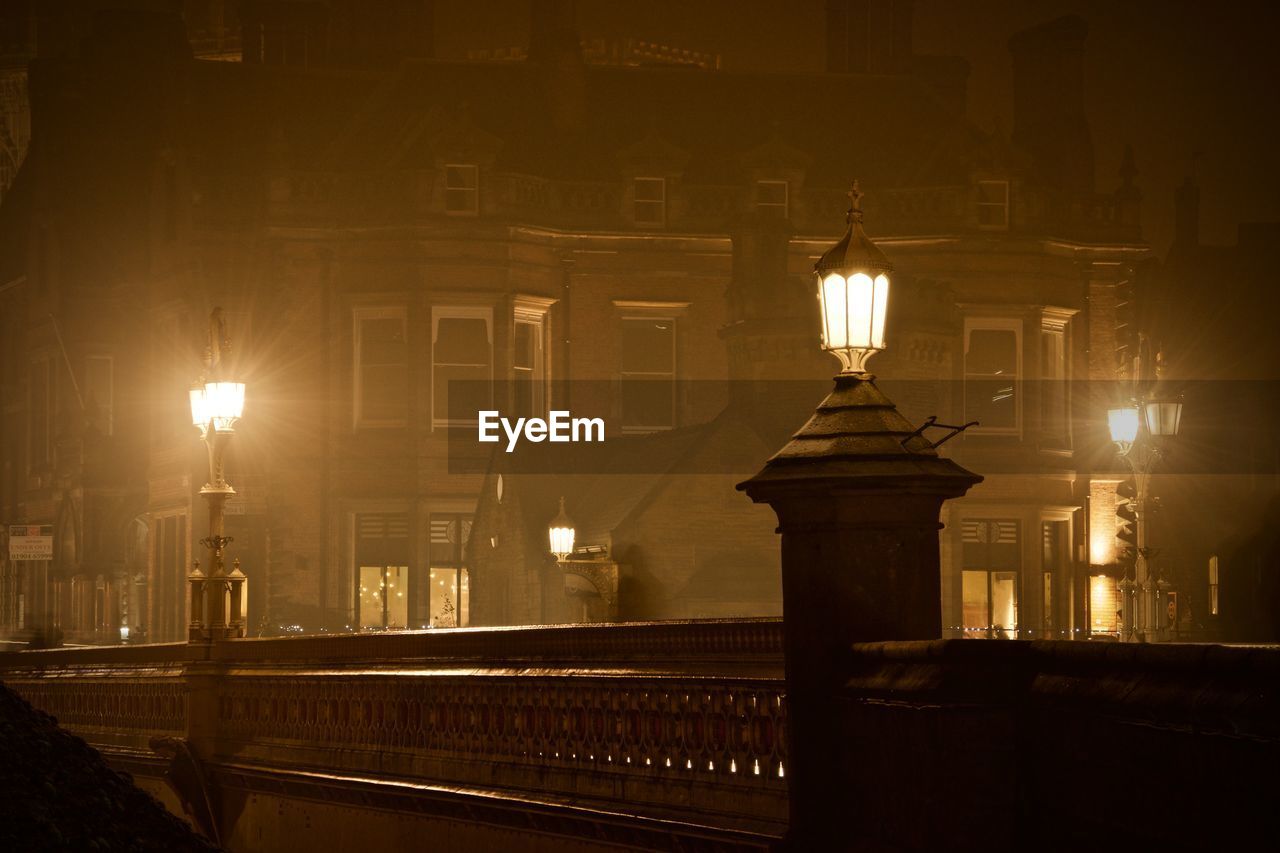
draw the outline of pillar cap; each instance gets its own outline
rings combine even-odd
[[[765,465],[758,474],[737,486],[755,500],[767,499],[774,491],[825,484],[830,488],[875,492],[932,493],[951,497],[960,495],[984,478],[939,455],[931,443],[920,434],[881,391],[870,374],[838,375],[834,388],[803,427]]]

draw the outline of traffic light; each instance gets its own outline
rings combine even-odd
[[[1137,531],[1136,490],[1131,482],[1125,481],[1117,487],[1116,522],[1116,538],[1119,544],[1118,553],[1118,561],[1125,564],[1132,564],[1137,554]]]

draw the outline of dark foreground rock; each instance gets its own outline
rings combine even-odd
[[[79,738],[59,728],[54,718],[32,706],[0,683],[0,850],[27,853],[39,851],[155,851],[161,853],[216,853],[217,848],[164,808],[156,799],[134,785],[127,774],[120,774],[108,767],[101,755]]]

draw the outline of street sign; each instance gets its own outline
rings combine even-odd
[[[53,525],[10,525],[8,529],[9,551],[9,559],[13,561],[53,560]]]

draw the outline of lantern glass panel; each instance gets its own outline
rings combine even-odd
[[[1147,427],[1152,436],[1165,437],[1177,436],[1182,412],[1182,402],[1175,400],[1162,400],[1147,403],[1145,409]]]

